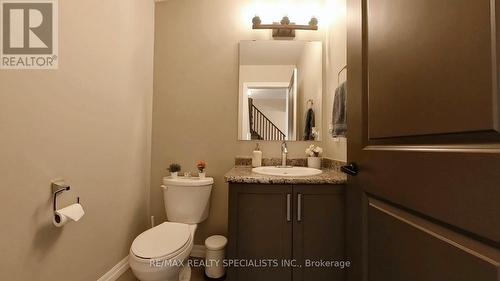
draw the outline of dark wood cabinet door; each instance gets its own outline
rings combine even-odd
[[[228,256],[232,259],[254,260],[258,262],[269,259],[288,260],[292,259],[292,185],[236,184],[230,184],[229,189],[229,243]],[[229,268],[228,275],[228,280],[235,281],[290,281],[292,277],[292,271],[291,267],[267,266],[260,264],[260,266],[234,267]]]
[[[340,281],[344,280],[345,268],[330,266],[320,266],[319,262],[323,262],[343,261],[344,257],[344,186],[340,185],[294,185],[293,189],[294,197],[293,250],[293,256],[302,267],[295,267],[293,271],[293,281]]]
[[[359,176],[350,177],[346,194],[347,218],[347,253],[354,263],[347,276],[349,281],[396,281],[405,280],[433,281],[437,280],[456,281],[466,280],[489,281],[500,281],[500,157],[498,60],[500,3],[494,0],[348,0],[348,116],[349,130],[348,159],[359,167]],[[375,201],[387,204],[382,207]]]

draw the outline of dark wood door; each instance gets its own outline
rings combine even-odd
[[[356,162],[359,168],[358,176],[349,178],[347,193],[347,253],[354,263],[348,273],[348,281],[432,281],[436,280],[457,281],[498,281],[500,268],[500,152],[498,80],[498,17],[500,10],[498,1],[456,0],[348,0],[348,108],[349,138],[348,157],[350,162]]]
[[[339,264],[335,266],[321,266],[318,262],[325,261],[344,261],[344,186],[338,185],[294,185],[293,189],[294,197],[293,249],[293,256],[302,267],[295,267],[293,271],[293,281],[344,281],[345,264]]]
[[[229,188],[229,243],[228,256],[232,259],[242,259],[246,261],[256,261],[254,265],[247,264],[229,268],[228,275],[228,280],[239,281],[265,281],[269,280],[284,281],[290,281],[292,277],[292,267],[276,266],[272,264],[265,264],[261,262],[273,259],[280,260],[292,260],[292,254],[292,185],[284,185],[242,184],[231,184]]]

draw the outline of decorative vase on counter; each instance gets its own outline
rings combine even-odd
[[[181,165],[180,165],[176,163],[173,163],[169,165],[168,170],[170,173],[171,178],[175,179],[178,178],[178,172],[182,170]]]
[[[200,179],[204,179],[206,175],[205,170],[205,169],[207,165],[205,161],[203,160],[199,160],[198,162],[197,160],[196,166],[198,170],[198,176]]]
[[[308,157],[307,159],[308,167],[317,169],[321,169],[321,157]]]

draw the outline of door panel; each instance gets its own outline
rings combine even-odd
[[[490,1],[466,0],[367,0],[367,12],[366,16],[367,30],[367,58],[369,135],[370,139],[393,137],[495,130],[497,104],[493,102],[497,95],[494,77],[496,73],[494,42],[492,42],[492,27],[495,23],[491,16]]]
[[[365,158],[362,169],[366,172],[360,175],[366,187],[364,191],[424,214],[442,222],[453,225],[467,232],[473,233],[500,246],[500,157],[495,153],[438,152],[372,150],[368,148],[364,150]]]
[[[346,253],[354,264],[347,274],[350,281],[434,280],[500,280],[498,269],[500,242],[500,139],[498,132],[497,38],[499,7],[497,1],[455,0],[348,0],[348,117],[349,129],[348,158],[359,165],[358,177],[349,177],[349,186],[346,190],[347,206],[346,222],[347,236]],[[399,208],[375,207],[372,196]],[[475,254],[487,256],[484,251],[495,254],[493,260],[486,260]],[[434,235],[439,231],[444,233],[444,240]],[[412,216],[401,215],[398,209],[403,210]],[[453,243],[458,240],[463,241],[460,247]],[[475,253],[469,252],[475,244]]]
[[[305,260],[318,261],[344,261],[344,201],[343,192],[344,186],[321,185],[317,186],[313,185],[294,185],[294,208],[293,255],[298,264],[305,265]],[[340,281],[344,280],[345,269],[332,267],[299,267],[293,269],[293,281],[314,281],[321,280]]]
[[[466,237],[454,233],[389,205],[370,198],[368,213],[368,242],[369,280],[400,281],[442,280],[453,281],[496,281],[500,270],[500,251],[476,242]]]
[[[292,189],[290,185],[231,184],[229,188],[230,193],[229,218],[229,245],[228,254],[229,258],[251,260],[292,259],[292,220],[287,221],[287,195],[292,198]],[[281,281],[290,281],[292,277],[292,268],[267,266],[266,267],[251,266],[247,267],[231,268],[228,273],[230,280],[245,281],[245,280],[258,281],[274,280]],[[290,213],[293,206],[290,198]],[[240,243],[237,241],[245,241]]]

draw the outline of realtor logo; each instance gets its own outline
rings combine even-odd
[[[57,0],[0,0],[1,31],[0,58],[0,69],[57,69],[58,65],[58,17]]]

